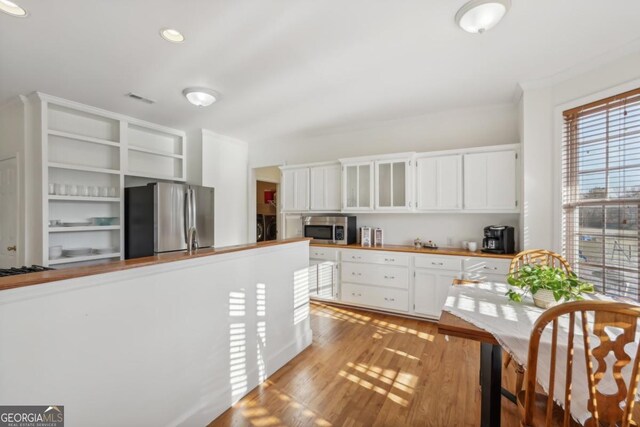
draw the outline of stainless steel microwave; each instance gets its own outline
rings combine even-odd
[[[357,233],[356,216],[307,216],[303,218],[303,230],[304,236],[312,238],[314,242],[318,243],[339,244],[345,245],[349,244],[356,243],[357,239]]]

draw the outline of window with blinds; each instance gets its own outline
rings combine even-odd
[[[638,215],[640,204],[640,89],[564,111],[563,172],[563,216],[564,250],[567,258],[578,276],[593,283],[598,291],[614,296],[619,296],[640,300],[639,271],[639,223]]]

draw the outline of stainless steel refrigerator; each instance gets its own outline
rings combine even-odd
[[[214,188],[191,185],[158,182],[139,187],[125,188],[125,259],[154,255],[156,253],[188,250],[191,242],[193,248],[213,247],[214,243]]]

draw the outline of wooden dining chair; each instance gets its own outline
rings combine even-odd
[[[519,253],[512,259],[509,270],[509,274],[514,274],[524,266],[534,264],[560,268],[564,269],[567,274],[571,273],[572,271],[570,266],[566,259],[559,254],[548,250],[540,249],[532,249],[530,250],[526,250]]]
[[[481,283],[480,281],[464,279],[460,279],[456,278],[452,282],[454,286],[465,285],[473,284],[477,284]]]
[[[513,274],[520,270],[523,266],[534,264],[562,268],[568,274],[572,272],[571,267],[564,257],[552,251],[541,249],[532,249],[520,252],[512,259],[509,270],[509,274]],[[523,367],[516,363],[508,353],[504,361],[504,367],[507,368],[513,361],[516,375],[515,394],[517,395],[522,391],[522,387],[524,380],[524,375],[525,371]]]
[[[576,301],[558,305],[547,310],[538,319],[534,325],[529,344],[525,389],[518,394],[518,403],[522,417],[521,426],[544,426],[561,425],[565,427],[577,424],[570,415],[571,403],[577,393],[588,393],[588,409],[591,416],[584,426],[614,426],[627,427],[635,424],[631,420],[640,374],[640,351],[637,347],[634,355],[627,355],[624,346],[635,341],[640,306],[618,302],[596,301]],[[536,392],[537,370],[541,337],[544,331],[550,323],[551,331],[549,392],[547,396]],[[588,390],[572,390],[572,381],[574,358],[574,337],[576,325],[582,328]],[[567,361],[556,360],[556,352],[558,344],[558,324],[560,316],[569,316],[569,328],[567,338]],[[555,375],[557,365],[565,372],[564,398],[565,405],[564,410],[554,403]],[[614,394],[604,394],[598,388],[601,381],[606,375],[615,381]],[[630,380],[627,385],[622,375],[622,370],[632,363]],[[596,336],[599,342],[595,348],[591,344],[590,335]],[[606,357],[611,353],[616,361],[608,366]],[[621,332],[613,338],[608,334],[615,330]],[[589,318],[593,319],[593,327],[589,327]]]

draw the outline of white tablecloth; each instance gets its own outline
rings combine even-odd
[[[516,362],[526,367],[529,340],[533,325],[544,310],[535,306],[530,296],[526,297],[521,304],[510,300],[504,295],[510,286],[503,283],[484,282],[486,283],[452,286],[443,310],[453,314],[491,333],[506,351],[510,353]],[[574,348],[574,359],[571,413],[574,419],[583,424],[591,415],[587,408],[588,394],[586,369],[581,321],[579,313],[576,317]],[[556,371],[554,399],[564,408],[564,393],[569,316],[564,316],[559,322]],[[537,374],[539,383],[547,393],[549,389],[551,334],[550,324],[541,338]],[[616,387],[611,375],[609,380],[606,374],[598,388],[603,393],[614,393]],[[628,344],[625,349],[628,354],[634,355],[640,338],[640,330],[634,343]],[[632,362],[621,371],[627,381],[631,374]],[[606,296],[596,294],[587,296],[589,299],[612,300]],[[599,341],[595,336],[591,336],[592,349],[596,347]],[[608,367],[612,366],[613,355],[609,354]]]

